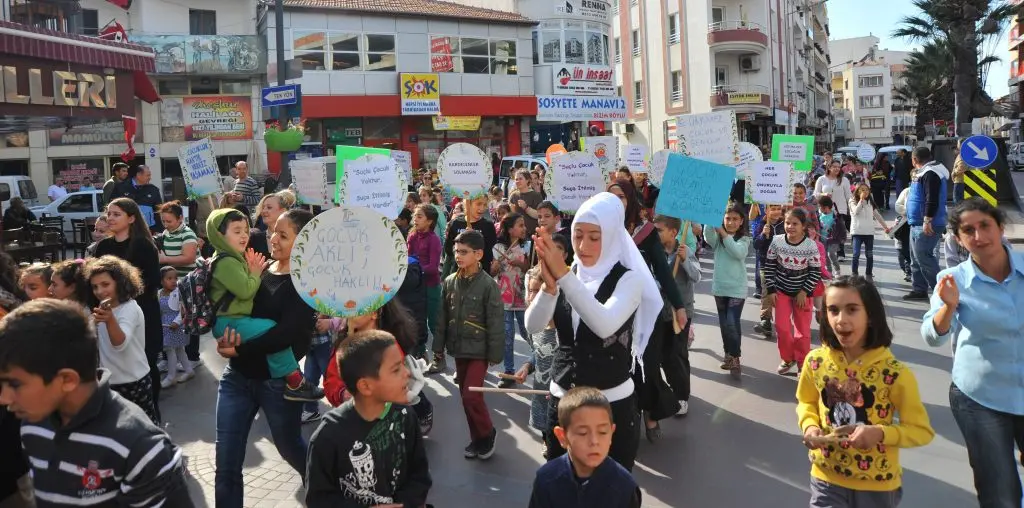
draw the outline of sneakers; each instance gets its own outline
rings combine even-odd
[[[195,377],[194,371],[188,371],[182,373],[177,377],[176,382],[181,383],[187,382]]]
[[[477,459],[486,460],[492,457],[495,451],[496,429],[492,428],[490,435],[481,439],[477,444],[476,449],[476,455]]]
[[[168,370],[168,364],[166,360],[162,358],[158,360],[157,365],[159,371],[162,372],[166,373]]]
[[[722,370],[730,370],[733,361],[733,357],[730,355],[726,354],[724,358],[723,362],[720,366],[721,371]]]
[[[901,300],[908,301],[926,301],[929,299],[927,293],[920,291],[915,290],[903,296]]]
[[[505,389],[511,388],[517,384],[515,380],[507,378],[502,378],[498,385],[498,388]]]
[[[754,292],[753,294],[753,298],[760,300],[762,297],[761,293],[759,292]]]
[[[471,442],[464,450],[464,457],[467,459],[474,459],[478,457],[477,449],[477,445],[475,442]]]
[[[204,365],[204,361],[200,358],[196,360],[191,362],[192,368],[196,369],[203,366]]]
[[[173,386],[177,383],[177,379],[173,378],[169,376],[165,376],[161,381],[161,387],[165,389],[169,388]]]
[[[434,359],[430,366],[429,366],[425,372],[427,375],[431,375],[443,373],[447,372],[447,365],[446,360],[443,354],[439,355],[435,353]]]
[[[304,381],[300,386],[293,388],[289,386],[286,386],[284,396],[285,400],[305,402],[315,402],[321,400],[324,396],[323,390]]]
[[[773,326],[771,321],[767,319],[763,319],[758,323],[754,325],[754,332],[769,336],[773,333]]]
[[[301,421],[303,424],[312,423],[320,419],[323,416],[317,411],[312,411],[302,410]]]
[[[785,375],[789,373],[796,365],[796,361],[784,361],[780,363],[777,369],[777,373],[780,375]]]
[[[732,362],[729,367],[730,374],[733,378],[738,379],[741,377],[741,361],[740,357],[731,357]]]
[[[680,408],[677,412],[675,416],[678,417],[685,417],[688,413],[688,401],[680,400]]]

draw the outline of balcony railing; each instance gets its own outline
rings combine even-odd
[[[726,30],[752,30],[764,33],[766,33],[765,27],[761,24],[747,21],[723,21],[709,24],[709,32],[714,32]]]
[[[642,98],[638,98],[634,99],[634,109],[638,110],[642,110],[644,107],[644,99]]]
[[[217,75],[230,74],[247,75],[265,72],[267,51],[262,37],[255,35],[220,36],[214,35],[170,35],[139,33],[133,33],[130,42],[153,48],[156,55],[156,74],[168,74]]]
[[[738,93],[752,93],[769,94],[770,92],[769,87],[764,85],[736,84],[720,84],[712,87],[712,93],[717,95],[721,94]]]
[[[671,99],[673,103],[677,103],[682,101],[682,91],[680,90],[673,90],[671,93]]]
[[[676,44],[680,42],[680,37],[678,31],[669,34],[668,39],[668,44]]]
[[[632,48],[632,55],[635,57],[640,56],[641,52],[641,49],[639,45],[637,45]]]

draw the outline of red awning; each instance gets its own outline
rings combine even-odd
[[[0,53],[96,66],[108,67],[121,70],[155,72],[155,56],[152,49],[144,46],[103,40],[93,37],[67,33],[9,22],[0,20]]]

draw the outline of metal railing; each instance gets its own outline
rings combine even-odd
[[[642,110],[644,107],[644,99],[642,98],[636,98],[638,99],[634,99],[634,109],[638,110]]]
[[[676,44],[680,42],[680,37],[678,31],[669,34],[668,39],[668,44],[673,45],[671,44]]]
[[[711,23],[708,28],[709,32],[714,32],[726,30],[751,30],[763,33],[767,33],[765,27],[759,23],[744,21],[723,21],[721,22]]]
[[[680,90],[672,90],[671,95],[671,99],[673,103],[681,102],[682,100],[682,91]]]
[[[639,56],[640,56],[641,52],[641,48],[638,46],[634,46],[632,49],[632,54],[634,57]]]
[[[765,85],[749,84],[720,84],[712,87],[712,94],[716,95],[734,93],[752,93],[769,94],[770,92],[769,87]]]

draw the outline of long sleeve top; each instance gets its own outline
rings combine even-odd
[[[671,305],[676,309],[684,308],[684,303],[672,276],[672,270],[667,260],[656,229],[651,227],[651,231],[637,246],[650,269],[663,294]]]
[[[868,199],[857,201],[852,199],[848,202],[851,218],[850,235],[874,235],[874,227],[871,221],[873,219],[879,223],[883,228],[887,227],[885,223],[884,219]]]
[[[842,215],[849,215],[848,202],[851,198],[850,183],[846,177],[841,177],[838,182],[826,176],[818,179],[815,185],[814,195],[817,199],[824,195],[830,195],[835,205],[836,212]]]
[[[714,269],[712,281],[712,292],[714,296],[719,296],[737,298],[747,298],[748,277],[745,265],[745,261],[750,249],[751,240],[750,236],[743,236],[737,240],[731,235],[721,238],[715,227],[708,226],[704,227],[704,239],[714,251]]]
[[[818,247],[814,241],[805,236],[799,244],[791,244],[784,234],[775,237],[769,247],[765,267],[765,290],[767,294],[781,293],[791,297],[796,296],[798,292],[802,291],[808,296],[812,294],[821,278],[821,261]]]
[[[263,273],[260,286],[253,301],[252,317],[271,319],[277,324],[259,337],[249,340],[235,348],[237,356],[230,360],[231,367],[243,374],[246,378],[254,380],[266,380],[271,378],[266,355],[290,348],[297,360],[303,358],[310,347],[310,337],[314,326],[313,311],[299,296],[291,280],[290,274],[275,274],[268,270]]]
[[[598,338],[612,336],[636,311],[642,299],[641,275],[632,271],[627,271],[618,282],[611,297],[603,304],[596,299],[595,294],[602,281],[597,280],[584,283],[571,271],[557,280],[558,292],[552,294],[541,290],[525,311],[525,324],[528,333],[538,333],[544,330],[553,317],[559,291],[564,293],[573,310],[572,317],[574,330],[582,319]]]
[[[432,287],[440,285],[440,273],[441,243],[439,238],[432,230],[427,232],[411,232],[408,237],[407,244],[409,255],[417,257],[420,265],[423,271],[426,285]]]
[[[685,260],[680,260],[680,268],[675,274],[674,281],[682,299],[682,308],[686,309],[688,319],[692,318],[694,314],[694,287],[701,279],[700,264],[696,257],[693,249],[687,248],[687,256]],[[666,259],[670,260],[674,263],[676,257],[678,257],[678,242],[675,249],[665,251]],[[669,301],[666,301],[666,310],[671,310]]]

